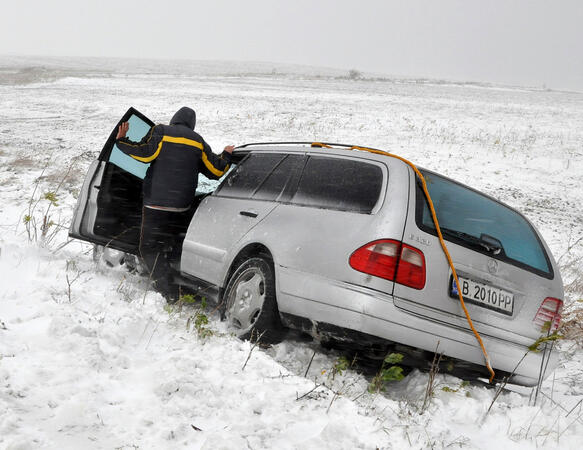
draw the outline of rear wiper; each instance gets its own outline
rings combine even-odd
[[[485,247],[487,251],[491,251],[495,255],[499,254],[503,249],[502,244],[500,240],[494,237],[484,233],[482,233],[479,238],[481,242],[481,245]]]
[[[443,227],[440,227],[443,234],[445,234],[482,248],[489,252],[493,253],[494,255],[498,255],[503,249],[501,242],[496,238],[489,235],[483,233],[478,237],[469,234],[461,231],[456,230]]]

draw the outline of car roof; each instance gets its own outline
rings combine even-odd
[[[355,152],[358,157],[371,160],[385,162],[387,161],[387,155],[373,153],[376,151],[390,153],[385,150],[348,144],[313,142],[263,142],[261,143],[250,143],[239,146],[234,149],[234,154],[244,154],[251,151],[256,152],[272,152],[274,151],[288,153],[304,153],[308,151],[311,153],[316,153],[326,155],[349,156],[355,156]]]
[[[242,145],[235,148],[233,152],[243,155],[251,151],[256,152],[271,152],[276,151],[286,153],[303,153],[307,152],[325,155],[352,156],[356,156],[360,158],[382,162],[386,162],[388,157],[397,163],[408,165],[399,158],[391,158],[387,155],[374,152],[382,152],[391,153],[386,150],[347,144],[322,142],[262,142],[260,143],[251,143]],[[427,174],[434,174],[444,179],[478,193],[512,210],[530,222],[528,218],[518,210],[500,200],[473,187],[432,170],[416,165],[417,169]]]

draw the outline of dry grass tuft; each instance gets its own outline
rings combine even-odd
[[[62,172],[54,172],[42,177],[42,180],[50,185],[62,184],[65,188],[76,187],[80,184],[83,179],[82,174],[77,171],[70,170],[64,177]]]
[[[42,165],[40,162],[28,157],[18,157],[7,164],[13,169],[21,169],[36,168]]]
[[[559,334],[563,336],[566,339],[574,341],[578,346],[583,347],[583,299],[577,301],[574,308],[564,314],[561,323],[559,330]]]
[[[581,295],[582,292],[583,294],[583,278],[579,277],[577,278],[565,285],[565,292],[574,296],[577,296],[577,294]]]

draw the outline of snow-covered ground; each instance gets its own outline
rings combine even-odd
[[[112,61],[43,61],[43,68],[34,68],[34,59],[3,58],[0,67],[0,449],[55,448],[199,448],[214,449],[311,448],[315,449],[390,448],[580,448],[583,435],[583,351],[572,341],[561,342],[562,364],[546,381],[534,407],[530,388],[503,393],[486,415],[496,391],[441,374],[429,407],[421,414],[428,375],[414,370],[402,381],[389,384],[384,393],[367,393],[368,378],[353,369],[338,373],[334,369],[341,355],[295,338],[265,350],[231,337],[215,314],[209,311],[211,336],[200,336],[189,319],[197,308],[168,309],[160,296],[148,290],[144,280],[93,260],[90,246],[76,241],[67,244],[66,230],[85,171],[122,113],[132,105],[157,122],[167,122],[174,111],[185,104],[198,111],[197,129],[216,150],[229,143],[293,140],[343,142],[383,148],[484,191],[523,211],[539,227],[563,269],[568,310],[576,308],[582,298],[583,230],[583,94],[500,87],[383,79],[350,80],[338,72],[264,65],[243,67],[226,64],[171,64],[167,71],[161,61],[152,66]],[[52,217],[47,242],[41,242],[41,222],[44,215]]]

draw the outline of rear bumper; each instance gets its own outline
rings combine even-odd
[[[278,304],[280,312],[308,318],[314,321],[327,323],[365,333],[391,341],[433,352],[438,345],[440,353],[478,365],[485,366],[484,357],[475,337],[469,328],[455,328],[443,323],[407,312],[395,306],[393,296],[359,286],[320,277],[280,266],[278,270]],[[559,352],[555,351],[550,354],[529,352],[526,345],[490,336],[481,335],[494,369],[515,374],[511,381],[518,384],[531,386],[537,383],[544,355],[549,359],[543,379],[553,371],[558,362]]]

